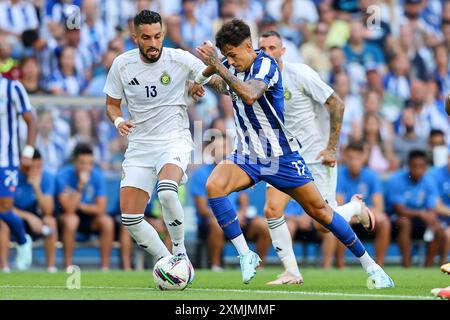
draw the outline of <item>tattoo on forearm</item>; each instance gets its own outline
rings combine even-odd
[[[227,89],[227,86],[225,82],[220,76],[214,75],[213,75],[209,82],[206,85],[214,89],[220,93],[226,95],[230,94],[229,93]]]
[[[342,125],[344,110],[345,106],[343,102],[334,92],[326,101],[325,105],[329,111],[330,115],[330,134],[327,148],[330,149],[336,150],[337,148],[339,138]]]
[[[244,102],[252,100],[256,100],[267,90],[267,86],[264,82],[256,80],[250,80],[245,82],[233,75],[225,66],[221,65],[217,68],[217,72],[220,76],[229,86]]]

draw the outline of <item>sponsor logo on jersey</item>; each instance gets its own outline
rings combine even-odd
[[[136,78],[134,78],[127,84],[130,85],[139,85],[140,84]]]
[[[164,85],[166,85],[170,84],[171,80],[171,78],[169,74],[165,71],[164,71],[160,78],[160,82]]]
[[[292,97],[292,93],[287,89],[285,89],[284,94],[284,99],[286,100],[290,100]]]

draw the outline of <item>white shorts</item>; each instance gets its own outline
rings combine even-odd
[[[314,182],[322,196],[333,209],[337,208],[336,194],[337,182],[337,165],[334,167],[329,167],[324,165],[320,163],[316,163],[312,164],[306,164],[311,173],[314,179]],[[273,186],[267,183],[267,187],[273,187]]]
[[[174,164],[178,166],[183,170],[184,174],[180,184],[185,184],[188,179],[185,172],[190,161],[193,148],[193,143],[190,137],[180,137],[180,139],[155,143],[153,148],[139,148],[135,146],[129,146],[125,154],[125,159],[122,165],[122,174],[120,187],[134,187],[146,191],[151,198],[156,183],[158,174],[166,164]]]

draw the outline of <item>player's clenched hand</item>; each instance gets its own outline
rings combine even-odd
[[[32,163],[32,158],[27,157],[23,156],[22,155],[20,162],[21,160],[21,166],[25,169],[27,169],[31,167]]]
[[[336,151],[328,149],[324,149],[326,150],[321,151],[316,158],[316,160],[322,159],[321,160],[322,164],[330,167],[334,167],[335,166],[337,161],[336,158]]]
[[[189,84],[190,88],[189,91],[189,95],[196,101],[197,101],[202,98],[205,94],[205,90],[203,86],[199,84],[195,83],[191,83]]]
[[[210,66],[215,67],[220,63],[216,49],[215,49],[210,41],[204,41],[202,45],[196,48],[196,50],[198,53],[201,60],[206,64]]]
[[[133,122],[127,120],[122,122],[117,126],[117,129],[120,135],[123,136],[128,136],[136,126]]]

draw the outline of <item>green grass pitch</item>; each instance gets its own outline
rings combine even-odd
[[[430,294],[431,289],[437,287],[445,287],[450,285],[450,276],[442,274],[438,267],[432,268],[413,268],[405,269],[398,267],[389,267],[385,269],[395,282],[397,288],[377,290],[369,290],[366,286],[367,275],[360,267],[348,267],[343,270],[323,270],[311,267],[303,268],[302,273],[306,283],[300,286],[295,285],[269,286],[264,283],[273,279],[282,271],[278,268],[269,267],[259,271],[249,285],[242,284],[240,271],[236,268],[228,269],[222,273],[215,273],[205,270],[197,270],[195,279],[193,284],[183,291],[160,291],[154,287],[151,271],[127,272],[119,271],[103,272],[88,270],[81,270],[81,289],[67,289],[66,284],[67,280],[70,275],[63,272],[52,274],[41,272],[19,272],[7,274],[0,274],[0,300],[29,299],[56,299],[60,300],[73,299],[108,299],[135,300],[140,299],[203,300],[284,300],[310,299],[319,300],[327,299],[374,300],[399,300],[403,299],[412,300],[434,299]]]

